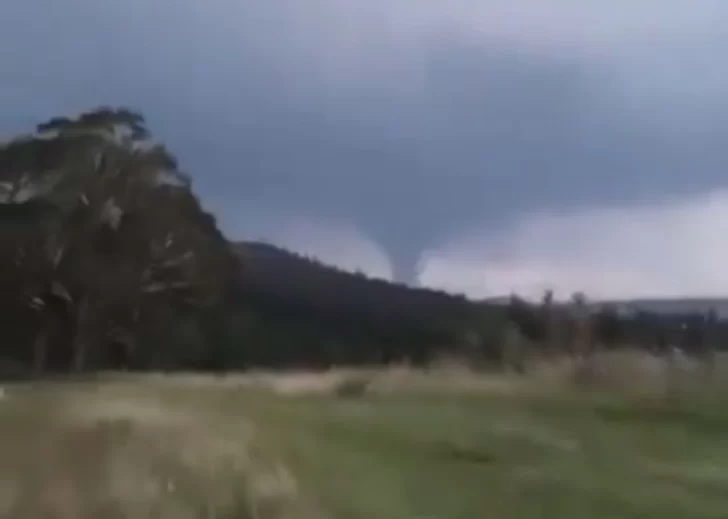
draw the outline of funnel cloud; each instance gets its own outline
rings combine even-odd
[[[0,57],[2,67],[0,135],[25,130],[41,119],[102,104],[127,105],[145,112],[155,133],[171,145],[230,238],[262,238],[300,249],[306,245],[324,260],[405,282],[437,286],[478,296],[511,290],[534,292],[548,285],[563,290],[582,288],[607,295],[694,294],[727,290],[708,270],[722,267],[704,261],[715,250],[727,185],[728,67],[723,58],[728,48],[728,4],[717,0],[654,0],[593,3],[571,0],[454,0],[448,3],[434,0],[327,0],[260,2],[249,0],[130,0],[126,2],[4,0],[0,6]],[[660,242],[649,253],[644,250],[647,236],[659,232],[688,240],[679,252]]]

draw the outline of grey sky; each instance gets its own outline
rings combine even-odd
[[[275,0],[130,0],[112,3],[95,0],[3,0],[0,4],[0,133],[25,128],[41,118],[103,104],[127,104],[145,111],[155,132],[170,143],[231,236],[278,238],[293,219],[346,228],[381,247],[400,271],[413,264],[424,250],[443,251],[466,236],[486,236],[516,227],[533,213],[578,213],[610,207],[632,207],[691,198],[728,185],[728,67],[724,59],[728,46],[728,4],[719,0],[615,0],[600,3],[581,0]],[[488,255],[512,256],[492,242]]]

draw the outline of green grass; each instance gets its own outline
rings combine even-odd
[[[309,492],[321,499],[324,508],[337,518],[466,518],[481,517],[518,518],[645,518],[724,518],[728,507],[728,447],[724,440],[728,431],[728,419],[714,411],[691,412],[625,402],[562,402],[537,399],[454,395],[443,397],[409,395],[369,397],[355,401],[309,398],[280,399],[267,397],[249,398],[245,406],[256,422],[270,431],[269,440],[286,458]]]
[[[26,507],[46,486],[70,479],[76,487],[76,510],[84,509],[85,517],[142,517],[156,509],[154,517],[276,518],[285,517],[352,519],[593,518],[724,518],[728,510],[728,416],[719,403],[705,398],[673,401],[638,399],[612,393],[526,393],[407,391],[371,392],[344,398],[334,393],[281,395],[244,384],[207,383],[191,384],[181,379],[163,383],[144,377],[98,384],[10,391],[0,405],[0,479],[14,482],[24,496],[25,509],[16,503],[13,518],[52,517]],[[140,505],[133,497],[144,479],[175,483],[175,491],[165,491],[163,484]]]

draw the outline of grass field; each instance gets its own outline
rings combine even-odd
[[[359,375],[372,386],[369,391],[342,391],[342,380],[351,383],[351,373],[335,379],[324,375],[223,377],[110,376],[96,382],[7,386],[0,407],[0,518],[226,518],[455,519],[492,518],[725,518],[728,514],[728,414],[717,395],[667,399],[608,390],[583,391],[514,381],[506,377],[471,376],[470,383],[450,384],[457,378],[428,374],[379,377]]]

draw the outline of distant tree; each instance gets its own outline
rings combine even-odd
[[[581,292],[577,292],[572,295],[570,309],[573,326],[572,335],[572,353],[581,358],[588,358],[593,352],[593,342],[592,315],[585,294]]]
[[[614,306],[603,306],[593,315],[594,334],[606,348],[613,348],[624,343],[627,339],[625,333],[625,325]]]
[[[544,336],[546,351],[550,354],[557,354],[562,352],[565,346],[565,342],[563,320],[557,307],[554,297],[554,291],[549,289],[545,291],[541,301],[541,305],[540,310],[545,329]]]
[[[718,315],[715,309],[712,307],[704,317],[703,322],[703,328],[701,332],[701,342],[700,353],[706,373],[708,377],[712,376],[715,370],[716,353],[718,340],[719,320]]]
[[[502,346],[503,350],[504,363],[506,367],[513,370],[517,373],[521,374],[525,373],[526,368],[527,341],[518,327],[514,323],[510,323],[504,329]]]

